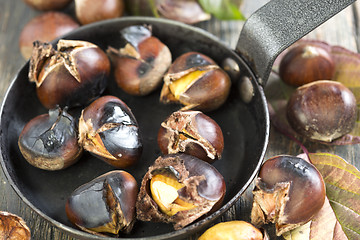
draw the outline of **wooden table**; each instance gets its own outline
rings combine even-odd
[[[18,38],[23,26],[33,17],[41,13],[31,9],[20,0],[0,0],[0,100],[1,102],[10,83],[17,72],[26,61],[21,56],[18,46]],[[343,46],[353,51],[360,51],[360,2],[358,1],[324,24],[309,34],[306,38],[323,40],[331,44]],[[38,215],[26,205],[22,201],[16,194],[6,179],[1,169],[0,172],[0,210],[12,212],[24,218],[31,230],[33,239],[74,239],[69,236],[50,224]],[[198,24],[198,26],[204,28],[218,37],[233,48],[235,47],[240,30],[242,26],[242,22],[234,21],[221,21],[214,20]],[[319,144],[313,144],[309,142],[303,142],[310,152],[327,152],[334,153],[342,157],[360,169],[360,145],[344,146],[326,146]],[[270,141],[266,156],[268,158],[280,154],[287,154],[296,155],[302,152],[297,144],[277,132],[271,128]],[[235,219],[240,219],[249,221],[249,217],[251,209],[251,189],[248,190],[233,208],[232,208],[218,221],[225,221]],[[268,1],[266,0],[245,0],[243,8],[247,16]],[[73,5],[65,11],[73,13]],[[195,235],[192,239],[196,239]]]

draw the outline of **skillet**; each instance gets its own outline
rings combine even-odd
[[[200,29],[173,21],[143,17],[128,17],[100,22],[84,26],[64,36],[65,39],[84,40],[94,43],[105,50],[109,45],[116,48],[123,46],[119,30],[131,25],[150,24],[154,35],[167,45],[171,51],[174,59],[184,52],[193,51],[201,52],[211,57],[221,66],[232,61],[232,67],[237,66],[239,71],[231,71],[232,87],[228,100],[220,109],[207,113],[211,117],[220,125],[224,134],[225,147],[222,158],[213,164],[225,178],[227,190],[223,206],[217,211],[180,230],[174,231],[170,225],[159,223],[137,222],[131,234],[119,236],[125,239],[183,239],[210,226],[211,223],[229,209],[241,196],[254,179],[262,163],[267,146],[270,126],[267,105],[263,90],[275,59],[277,55],[294,42],[356,0],[329,0],[325,1],[313,0],[273,0],[260,9],[249,18],[242,29],[235,52],[223,44],[215,37]],[[66,199],[75,188],[114,168],[86,153],[78,163],[62,171],[50,172],[38,169],[28,164],[21,154],[17,146],[18,137],[25,124],[34,117],[47,112],[37,99],[34,84],[30,83],[27,76],[29,63],[25,63],[12,82],[3,101],[0,118],[0,128],[1,165],[8,180],[21,199],[40,215],[60,229],[77,238],[84,239],[106,239],[77,230],[68,220],[64,210]],[[142,157],[136,166],[125,169],[135,177],[139,184],[147,169],[160,154],[156,141],[156,136],[161,122],[169,115],[181,107],[177,105],[163,105],[159,103],[159,91],[144,97],[135,97],[127,95],[118,88],[111,78],[104,94],[118,96],[132,109],[141,129],[144,146]]]

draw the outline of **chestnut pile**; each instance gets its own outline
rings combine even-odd
[[[131,26],[120,31],[126,42],[124,48],[116,49],[109,45],[106,52],[91,42],[76,40],[59,40],[56,45],[35,40],[29,67],[29,81],[34,83],[39,102],[47,109],[48,113],[37,116],[29,121],[24,127],[18,139],[18,146],[25,160],[35,167],[45,170],[53,171],[65,169],[79,161],[85,151],[117,169],[99,176],[75,189],[67,199],[65,210],[69,220],[81,230],[98,235],[118,236],[120,232],[127,233],[131,231],[136,220],[172,223],[175,229],[181,229],[201,217],[219,209],[225,196],[226,188],[224,178],[211,163],[221,158],[224,147],[224,138],[220,126],[211,118],[202,112],[218,109],[225,102],[229,94],[231,83],[230,77],[212,59],[198,52],[191,52],[181,55],[172,63],[171,53],[167,46],[151,34],[151,26]],[[163,85],[159,102],[175,102],[184,106],[180,110],[173,112],[158,126],[157,143],[162,155],[157,158],[144,174],[140,187],[132,174],[119,169],[139,165],[143,149],[143,139],[141,135],[141,129],[131,109],[122,100],[115,96],[103,94],[110,80],[114,80],[118,86],[124,93],[135,97],[152,94]],[[208,85],[216,85],[216,91],[209,90]]]

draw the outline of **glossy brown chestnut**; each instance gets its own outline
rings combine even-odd
[[[121,33],[127,43],[125,47],[118,50],[111,47],[109,47],[107,51],[114,65],[114,75],[118,86],[126,92],[132,95],[147,95],[156,89],[161,85],[163,76],[171,64],[172,58],[169,48],[158,39],[152,35],[150,27],[140,26],[131,26],[122,30]]]
[[[281,79],[285,82],[291,85],[295,86],[299,86],[318,80],[330,80],[333,78],[335,71],[335,64],[330,53],[326,49],[319,46],[308,44],[299,44],[288,51],[282,59],[280,63],[279,70],[279,74]]]
[[[220,126],[210,117],[199,111],[190,111],[178,111],[173,113],[162,123],[158,133],[158,144],[163,154],[172,154],[181,152],[194,156],[207,162],[211,163],[220,158],[224,147],[224,138]]]
[[[261,168],[255,183],[254,198],[253,207],[251,215],[251,220],[253,224],[258,225],[271,222],[276,224],[276,233],[279,237],[283,233],[291,230],[309,221],[323,206],[325,199],[325,185],[322,176],[312,164],[298,157],[285,155],[281,155],[268,159]]]
[[[93,102],[83,110],[79,122],[79,144],[86,150],[113,166],[121,168],[135,164],[140,157],[142,152],[142,144],[140,136],[139,129],[137,122],[129,107],[122,101],[116,97],[112,96],[103,96]]]
[[[70,16],[64,13],[60,12],[47,12],[35,17],[26,24],[22,30],[19,39],[19,45],[22,56],[26,59],[30,58],[32,53],[33,45],[33,41],[49,42],[75,29],[79,27],[79,24],[73,20]]]
[[[24,2],[35,9],[43,11],[56,10],[62,9],[63,8],[67,6],[72,0],[24,0]]]
[[[47,108],[54,108],[56,105],[72,107],[85,105],[98,96],[103,92],[107,85],[107,78],[110,72],[110,61],[105,53],[96,45],[86,41],[72,40],[59,40],[56,49],[51,44],[36,41],[30,61],[29,80],[36,83],[37,96],[42,104]]]
[[[143,178],[138,196],[136,205],[137,217],[139,220],[172,223],[175,229],[180,229],[191,223],[203,215],[216,210],[220,207],[225,194],[226,189],[225,182],[221,174],[212,165],[193,156],[185,154],[170,154],[156,159],[153,165],[149,167],[148,171]]]
[[[181,110],[193,110],[210,111],[219,108],[226,100],[230,92],[231,82],[230,78],[225,71],[220,68],[213,60],[203,54],[196,52],[189,52],[182,55],[176,59],[164,77],[164,82],[160,98],[161,103],[178,103],[185,105]]]
[[[287,119],[291,126],[297,133],[310,139],[329,142],[342,136],[348,133],[353,129],[356,119],[357,106],[355,97],[349,89],[339,82],[321,80],[323,81],[317,81],[301,86],[293,93],[288,102],[287,107]]]
[[[31,238],[31,234],[30,230],[26,224],[26,222],[20,217],[14,214],[8,212],[0,211],[0,239],[17,240],[30,240]]]
[[[237,221],[233,221],[223,222],[219,223],[208,229],[197,239],[200,240],[225,240],[223,239],[230,240],[268,240],[267,235],[262,233],[262,232],[251,224],[247,222],[243,221]]]
[[[106,233],[116,235],[120,231],[128,233],[132,230],[135,219],[135,204],[138,191],[137,182],[131,174],[121,170],[117,170],[106,173],[79,187],[69,196],[65,207],[68,218],[73,224],[83,230],[94,234],[101,233]]]
[[[124,14],[124,4],[123,0],[101,0],[103,1],[95,0],[75,0],[75,13],[77,18],[81,24],[85,25],[93,22],[120,17]]]
[[[77,143],[78,138],[76,122],[73,117],[66,112],[66,109],[62,110],[59,108],[51,109],[48,114],[40,115],[30,120],[25,126],[20,134],[18,141],[18,145],[23,156],[33,166],[46,170],[58,170],[63,169],[75,163],[80,157],[83,149]]]

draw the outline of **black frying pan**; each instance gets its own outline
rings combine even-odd
[[[153,34],[169,47],[174,59],[184,52],[193,51],[201,52],[211,57],[221,66],[230,59],[238,65],[240,72],[236,74],[231,74],[233,83],[230,95],[226,103],[218,110],[208,113],[221,126],[225,140],[225,147],[222,159],[213,164],[221,172],[226,181],[227,191],[223,206],[216,212],[178,231],[174,231],[170,225],[158,223],[137,222],[131,234],[122,237],[129,239],[137,238],[156,239],[181,239],[203,229],[230,208],[240,197],[255,177],[263,160],[268,141],[269,129],[269,119],[266,100],[262,89],[269,75],[272,64],[277,55],[291,44],[356,0],[273,0],[266,5],[248,19],[241,33],[236,51],[231,50],[214,37],[203,30],[176,22],[160,19],[135,17],[123,18],[87,25],[65,36],[64,38],[90,41],[105,49],[110,45],[117,48],[123,46],[119,30],[130,25],[152,24]],[[100,175],[114,168],[86,153],[79,162],[65,170],[50,172],[38,169],[28,164],[22,156],[17,145],[18,136],[26,123],[35,116],[48,112],[38,101],[35,91],[35,85],[29,82],[27,76],[29,64],[27,63],[18,73],[7,92],[2,106],[0,127],[1,162],[5,175],[19,196],[40,215],[64,231],[76,237],[86,239],[105,239],[78,230],[67,219],[64,208],[67,197],[74,189]],[[156,136],[161,122],[172,112],[180,108],[176,105],[163,105],[159,103],[159,91],[145,97],[133,97],[123,93],[111,80],[105,94],[115,95],[125,101],[132,110],[138,121],[142,132],[144,147],[142,158],[136,166],[127,169],[137,180],[139,184],[148,167],[160,154],[156,141]]]

